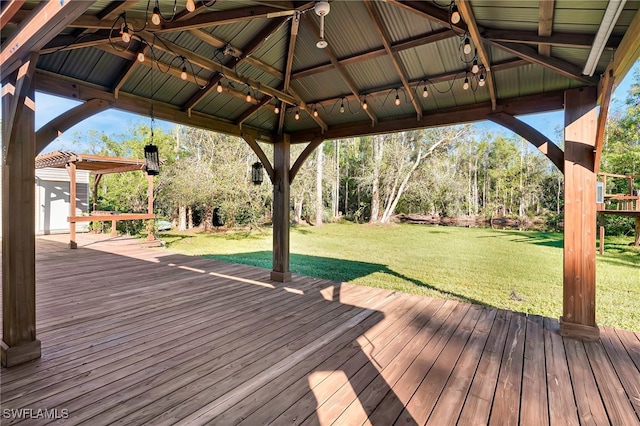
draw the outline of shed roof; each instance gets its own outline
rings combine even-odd
[[[540,0],[458,0],[463,20],[454,26],[449,20],[452,4],[437,1],[361,0],[333,0],[325,20],[326,49],[315,47],[320,35],[320,18],[315,12],[315,1],[266,1],[244,0],[195,1],[196,11],[185,10],[185,1],[158,0],[163,17],[170,18],[175,4],[176,16],[155,26],[151,21],[153,2],[98,0],[42,49],[37,64],[37,90],[84,101],[99,99],[116,108],[195,126],[237,135],[245,133],[264,141],[274,141],[282,133],[290,134],[293,142],[308,141],[322,133],[328,139],[485,119],[491,112],[505,112],[515,115],[561,109],[565,89],[597,85],[625,35],[637,41],[640,36],[640,0],[623,1],[592,77],[582,73],[607,7],[608,1]],[[25,25],[41,5],[40,1],[26,1],[2,29],[3,50],[19,25]],[[125,25],[132,30],[130,43],[121,42],[121,32]],[[462,46],[469,37],[472,52],[464,55]],[[470,72],[474,59],[481,65],[478,74]],[[139,52],[146,54],[142,63],[135,60]],[[487,84],[479,85],[481,74]],[[466,78],[470,88],[462,88]]]

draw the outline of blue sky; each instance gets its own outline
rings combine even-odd
[[[92,130],[109,135],[120,135],[126,133],[140,124],[150,125],[150,118],[112,109],[95,115],[72,127],[48,146],[44,152],[49,152],[60,149],[72,150],[76,152],[86,152],[89,148],[73,144],[73,139],[81,139]],[[37,92],[36,97],[36,128],[40,127],[65,111],[70,109],[79,104],[79,102],[44,94]],[[563,111],[548,112],[519,117],[524,121],[543,133],[552,140],[556,140],[556,130],[563,125]],[[610,112],[620,108],[628,93],[633,79],[634,69],[640,68],[640,59],[614,92]],[[479,129],[512,137],[513,133],[500,126],[487,121],[474,123]],[[171,129],[175,124],[156,119],[156,128]]]

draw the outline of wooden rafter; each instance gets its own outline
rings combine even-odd
[[[618,46],[612,62],[607,68],[607,71],[611,70],[617,84],[628,72],[632,68],[634,63],[640,58],[640,11],[638,9],[622,40]]]
[[[593,44],[594,36],[589,34],[584,34],[560,32],[555,32],[548,36],[543,36],[534,31],[502,30],[484,29],[481,34],[483,38],[488,40],[537,45],[545,45],[564,47],[590,49]],[[620,43],[622,37],[612,36],[607,43],[607,48],[610,49],[616,48]],[[546,0],[541,1],[546,3]]]
[[[273,97],[267,95],[258,101],[256,105],[253,105],[242,113],[234,122],[235,124],[240,126],[255,113],[259,110],[264,106],[268,104]]]
[[[299,103],[295,98],[288,94],[241,75],[232,69],[201,55],[195,53],[164,38],[156,37],[156,40],[160,40],[153,47],[173,55],[182,56],[189,60],[193,64],[210,71],[224,74],[224,77],[236,83],[249,85],[253,89],[261,93],[276,97],[292,105]],[[145,32],[141,32],[148,37],[153,36]]]
[[[497,99],[496,88],[491,69],[491,61],[480,34],[469,0],[458,0],[459,11],[465,23],[467,24],[469,33],[477,50],[478,55],[486,71],[486,84],[489,90],[493,110],[496,108],[496,101]]]
[[[130,59],[130,61],[125,67],[119,76],[116,80],[113,87],[113,91],[116,98],[118,98],[119,92],[122,87],[126,82],[133,74],[137,68],[141,65],[136,55],[133,55],[133,58]],[[142,49],[142,53],[145,57],[145,61],[151,47],[149,45],[145,45]]]
[[[28,57],[31,52],[38,52],[70,23],[81,15],[91,6],[93,2],[82,1],[58,0],[54,1],[42,2],[21,22],[16,30],[12,35],[3,45],[0,54],[0,62],[2,66],[4,75],[8,75],[20,67],[24,58]]]
[[[300,15],[296,13],[291,21],[290,31],[290,35],[288,45],[284,75],[283,91],[287,92],[289,90],[291,78],[291,72],[293,64],[295,49],[299,27],[300,21]]]
[[[375,9],[370,0],[365,0],[364,3],[371,18],[374,23],[374,27],[378,33],[386,52],[394,67],[402,83],[407,95],[411,95],[411,91],[405,71],[401,63],[397,59],[394,52],[391,50],[391,46],[389,41],[389,37],[386,33],[381,19],[378,13]],[[422,109],[415,96],[410,96],[411,102],[416,112],[418,121],[422,118]]]
[[[330,43],[329,45],[322,50],[326,53],[330,60],[332,67],[338,72],[342,79],[355,97],[359,99],[360,98],[360,94],[356,84],[340,63]],[[315,22],[310,19],[306,18],[305,23],[312,27],[315,36],[320,40],[319,29],[315,23]],[[377,116],[370,105],[365,111],[372,121],[373,126],[377,121]]]
[[[0,30],[4,28],[11,20],[14,16],[20,9],[25,2],[25,0],[13,0],[15,1],[8,2],[2,9],[0,13]]]
[[[455,36],[455,33],[449,29],[439,29],[427,34],[402,40],[391,44],[391,50],[395,53],[426,44],[432,43]],[[343,67],[349,65],[362,62],[387,55],[385,48],[383,47],[346,57],[337,59],[338,64]],[[296,79],[320,73],[334,69],[334,63],[331,61],[327,63],[299,70],[292,74],[292,79]]]
[[[404,9],[445,27],[450,28],[452,27],[463,32],[467,30],[466,26],[462,25],[462,22],[457,25],[452,25],[449,20],[449,15],[448,11],[436,6],[432,2],[420,1],[383,0],[386,2]]]
[[[595,154],[594,164],[596,174],[600,169],[601,157],[604,144],[604,140],[606,127],[606,123],[608,115],[610,103],[615,81],[613,70],[608,70],[601,81],[598,92],[598,97],[600,100],[600,107],[598,115],[596,133],[596,139],[594,148]]]
[[[224,66],[232,68],[239,65],[250,55],[263,44],[266,38],[272,34],[281,26],[285,19],[286,18],[276,18],[272,20],[251,40],[247,44],[242,50],[242,52],[239,57],[230,57],[224,61]],[[183,105],[183,109],[190,111],[203,99],[215,90],[218,82],[224,77],[219,73],[209,81],[205,88],[196,93],[196,94]]]
[[[111,107],[110,103],[100,99],[92,99],[65,112],[40,128],[36,133],[36,153],[40,152],[52,141],[66,130],[83,120]]]
[[[548,37],[552,35],[554,10],[555,6],[555,0],[539,0],[539,17],[538,34],[539,36]],[[538,47],[538,53],[543,56],[547,57],[551,56],[551,45],[547,44],[540,44]]]
[[[40,50],[40,54],[44,55],[60,51],[65,51],[79,49],[87,47],[91,47],[109,43],[109,32],[106,30],[100,30],[99,32],[84,34],[79,37],[68,35],[59,35],[52,40]]]
[[[559,59],[552,57],[548,58],[538,54],[532,47],[511,43],[489,41],[492,44],[531,62],[542,66],[567,77],[577,80],[588,85],[595,85],[599,82],[597,78],[582,75],[581,69],[574,65]]]

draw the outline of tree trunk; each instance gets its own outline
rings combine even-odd
[[[179,205],[179,223],[178,230],[181,231],[186,231],[187,227],[187,221],[186,206],[181,205],[180,207]]]
[[[193,211],[191,206],[190,206],[188,207],[187,208],[187,212],[188,226],[187,224],[188,229],[193,229]]]
[[[321,226],[323,222],[323,201],[322,190],[323,168],[323,148],[321,144],[316,150],[317,171],[316,176],[316,209],[315,226]]]
[[[339,216],[339,197],[340,175],[340,168],[339,163],[340,151],[339,153],[340,145],[340,141],[336,139],[335,144],[335,179],[333,191],[333,200],[332,204],[333,212],[333,216],[336,220]]]
[[[380,169],[383,150],[383,135],[376,135],[372,137],[373,159],[373,177],[371,201],[371,208],[370,223],[378,223],[379,219],[380,201],[379,183],[380,175]]]
[[[294,200],[294,220],[293,220],[295,224],[299,224],[303,222],[301,217],[303,205],[303,200],[304,199],[295,197]]]

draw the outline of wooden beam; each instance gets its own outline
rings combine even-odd
[[[486,71],[486,84],[489,90],[492,107],[495,111],[497,97],[495,83],[493,79],[491,68],[491,61],[480,34],[469,0],[458,0],[457,3],[462,17],[465,23],[467,24],[469,33],[477,50],[478,55]]]
[[[610,103],[615,81],[613,70],[606,70],[608,71],[603,78],[601,84],[598,89],[598,99],[600,99],[600,108],[598,116],[596,135],[594,151],[595,151],[595,156],[594,161],[596,173],[600,171],[601,158],[604,142],[606,126]]]
[[[97,46],[104,44],[109,44],[109,33],[105,30],[101,30],[100,32],[84,34],[78,37],[70,35],[59,35],[44,46],[40,51],[40,55],[48,54],[60,51],[65,51]]]
[[[492,44],[517,56],[544,67],[560,74],[588,85],[597,85],[599,79],[582,75],[582,71],[579,67],[559,59],[552,57],[545,57],[537,53],[533,48],[526,46],[512,43],[489,41]]]
[[[640,9],[636,13],[616,51],[612,62],[607,68],[605,75],[611,70],[616,83],[620,82],[633,66],[640,56]]]
[[[120,74],[116,79],[113,85],[113,92],[115,97],[118,98],[120,89],[126,84],[126,82],[133,74],[141,63],[137,60],[137,55],[134,54],[127,65],[121,70]],[[147,59],[147,55],[151,49],[151,45],[145,44],[143,48],[141,53],[145,56],[145,62]],[[152,68],[153,64],[151,60],[150,60]]]
[[[518,134],[535,146],[563,173],[564,168],[564,153],[559,147],[548,138],[537,130],[513,116],[505,113],[497,113],[488,115],[488,119]]]
[[[241,136],[258,157],[263,165],[272,183],[275,183],[275,175],[274,168],[266,155],[255,139],[252,135],[245,134],[241,134]]]
[[[264,43],[265,39],[275,32],[282,24],[286,18],[277,18],[272,20],[254,37],[244,47],[239,57],[230,57],[226,60],[224,65],[231,68],[236,67],[243,63],[250,55]],[[222,74],[219,73],[211,79],[203,90],[198,92],[188,101],[184,104],[183,109],[190,111],[194,107],[203,99],[215,90],[218,82],[222,79]]]
[[[121,173],[144,170],[144,164],[132,164],[130,165],[125,165],[107,169],[102,169],[90,172],[97,177],[108,174]]]
[[[195,65],[213,72],[218,72],[224,74],[224,77],[239,84],[247,84],[256,91],[276,97],[292,105],[297,105],[297,100],[288,94],[265,85],[256,80],[240,75],[236,71],[201,55],[195,53],[164,38],[156,37],[158,43],[153,47],[173,55],[185,57]],[[151,34],[143,32],[147,37],[151,37]]]
[[[20,67],[23,59],[33,52],[37,52],[62,31],[65,27],[88,9],[94,3],[87,1],[56,0],[41,3],[29,14],[27,18],[19,24],[17,29],[3,45],[0,54],[0,62],[3,68],[3,74],[8,75]]]
[[[384,46],[385,50],[395,69],[399,77],[406,92],[405,92],[410,98],[412,104],[416,112],[418,121],[422,118],[422,109],[415,96],[413,96],[409,84],[403,65],[396,58],[389,41],[389,37],[384,29],[382,20],[378,14],[370,0],[364,0],[364,4],[366,7],[370,17],[374,23],[374,26]]]
[[[149,99],[144,98],[121,92],[117,100],[108,88],[88,83],[75,79],[61,77],[44,71],[37,70],[36,86],[38,91],[77,100],[87,101],[93,99],[99,99],[109,102],[113,108],[148,116],[151,104]],[[238,136],[242,133],[251,134],[257,139],[272,141],[274,136],[268,131],[243,125],[242,130],[234,123],[194,111],[190,116],[178,107],[155,100],[154,105],[154,117],[172,122]]]
[[[449,20],[449,13],[446,9],[436,6],[430,2],[413,0],[415,1],[397,0],[383,0],[386,2],[402,8],[447,28],[452,28],[464,33],[467,29],[463,22],[461,22],[457,25],[451,24]]]
[[[92,99],[65,112],[40,128],[36,133],[36,153],[38,154],[47,147],[49,143],[73,126],[87,118],[92,116],[111,107],[109,102],[99,99]]]
[[[235,124],[240,126],[255,113],[264,106],[268,104],[273,97],[266,95],[255,105],[253,105],[242,113],[234,122]]]
[[[586,340],[596,340],[600,334],[595,319],[596,305],[596,266],[595,262],[596,250],[596,210],[595,195],[596,179],[593,148],[595,144],[596,130],[596,109],[597,89],[593,87],[567,90],[565,96],[565,166],[564,249],[563,310],[560,326],[561,335]]]
[[[13,153],[10,162],[0,162],[2,169],[2,323],[2,341],[0,345],[0,362],[5,368],[39,358],[41,353],[41,343],[36,338],[36,279],[35,256],[35,170],[34,166],[35,150],[35,93],[33,79],[28,79],[28,89],[23,90],[25,106],[21,110],[20,116],[15,118],[13,147]],[[9,120],[8,113],[12,108],[14,94],[2,93],[2,122],[4,127]],[[17,71],[5,77],[12,80],[13,86],[17,84]],[[4,153],[9,141],[5,135],[2,141]],[[8,82],[5,78],[3,89]]]
[[[318,136],[312,139],[295,161],[289,173],[289,179],[290,183],[293,183],[294,179],[304,163],[313,152],[323,143],[325,137]]]
[[[502,30],[488,29],[484,29],[481,34],[484,39],[501,42],[506,42],[537,45],[545,45],[586,49],[590,49],[593,43],[594,36],[590,34],[586,34],[559,32],[555,32],[547,36],[541,35],[534,31]],[[609,50],[616,48],[622,39],[621,37],[611,36],[608,41],[607,46]],[[547,0],[541,0],[541,3],[547,3]]]
[[[356,84],[344,68],[339,62],[335,53],[332,48],[331,44],[323,49],[329,58],[332,66],[339,74],[354,96],[359,100],[360,94]],[[312,19],[306,18],[305,23],[309,25],[313,30],[313,32],[316,37],[317,41],[320,40],[319,28]],[[377,121],[377,116],[370,105],[365,111],[372,121],[373,126]]]
[[[548,37],[552,35],[554,10],[555,6],[555,0],[539,0],[539,17],[538,34],[539,36]],[[547,57],[551,56],[551,46],[548,44],[540,44],[538,47],[538,53],[543,56]]]
[[[4,3],[1,11],[0,12],[0,30],[2,30],[11,20],[14,16],[20,9],[25,2],[25,0],[15,0]]]
[[[456,124],[484,120],[493,112],[490,102],[486,102],[469,106],[441,109],[436,112],[424,115],[421,121],[416,121],[413,115],[409,116],[395,117],[379,121],[373,128],[368,120],[352,123],[331,126],[328,131],[323,134],[313,130],[305,130],[291,133],[291,143],[302,143],[311,140],[315,137],[324,136],[327,140],[401,131]],[[537,112],[550,111],[562,109],[564,103],[563,92],[554,92],[544,94],[499,100],[495,112],[503,112],[515,116]]]
[[[273,268],[270,276],[272,281],[285,282],[291,280],[290,263],[290,179],[289,175],[290,167],[290,145],[289,136],[285,134],[282,139],[274,144],[273,216],[272,220],[273,226]]]
[[[294,57],[295,49],[299,26],[300,20],[300,15],[296,14],[291,21],[290,32],[290,36],[288,42],[288,49],[286,58],[286,62],[284,74],[284,78],[283,89],[285,92],[289,89],[291,78],[291,73]]]
[[[97,16],[100,20],[113,20],[119,15],[128,10],[134,6],[139,3],[139,0],[116,0],[107,5]]]
[[[446,28],[442,28],[425,34],[398,41],[391,44],[391,50],[395,53],[427,44],[432,43],[450,38],[456,35],[452,30]],[[338,64],[343,67],[349,65],[358,63],[384,56],[387,54],[385,49],[382,47],[342,58],[337,60]],[[334,69],[334,63],[332,61],[321,65],[314,66],[296,71],[292,75],[293,80],[324,72]],[[313,21],[305,16],[305,19],[310,22]]]

